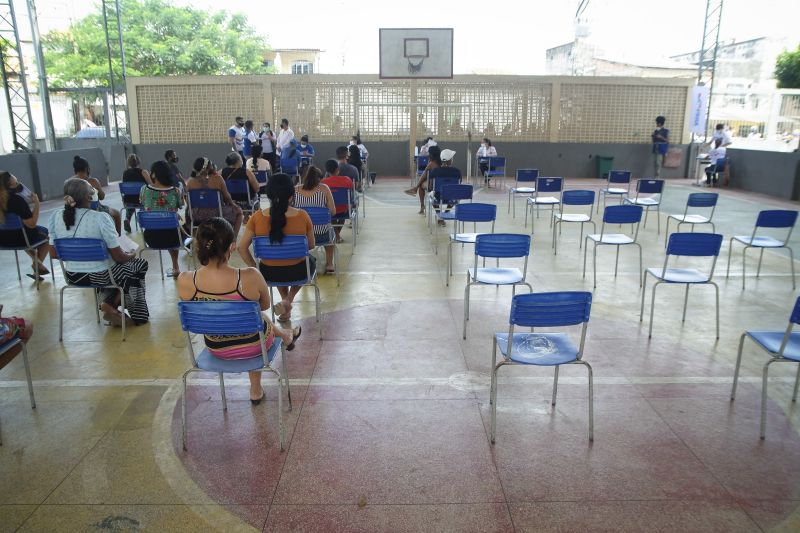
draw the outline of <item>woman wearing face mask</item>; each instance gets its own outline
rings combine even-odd
[[[97,210],[110,215],[113,220],[118,235],[121,235],[121,217],[120,212],[101,203],[105,197],[105,193],[101,184],[97,179],[90,176],[90,171],[89,162],[80,156],[75,155],[73,162],[73,169],[75,173],[73,177],[81,179],[88,182],[94,189],[96,193],[96,197],[91,202],[97,202]]]
[[[498,155],[496,149],[488,138],[483,138],[481,145],[481,147],[477,150],[476,157],[479,158],[479,166],[482,177],[488,169],[488,162],[484,161],[481,161],[481,158],[494,157]]]
[[[278,164],[278,160],[276,152],[276,137],[269,123],[265,122],[262,127],[260,137],[260,141],[262,149],[262,157],[268,161],[271,169],[277,168]]]

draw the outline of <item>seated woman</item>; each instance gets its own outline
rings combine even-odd
[[[481,144],[476,153],[476,157],[478,158],[481,176],[484,176],[488,169],[488,160],[480,161],[483,159],[490,157],[497,157],[497,150],[492,144],[489,138],[484,137]],[[489,183],[488,178],[485,182]]]
[[[238,153],[232,152],[225,157],[226,168],[222,169],[221,174],[223,179],[227,181],[235,180],[248,181],[250,192],[249,196],[250,202],[248,205],[248,198],[246,194],[230,195],[234,202],[244,211],[249,212],[258,209],[259,199],[258,195],[260,187],[255,175],[252,171],[250,167],[244,167],[241,156]],[[246,215],[243,222],[246,222],[248,217]]]
[[[428,152],[429,162],[419,179],[415,187],[403,191],[410,196],[418,196],[420,203],[420,210],[418,213],[422,215],[425,213],[425,195],[429,187],[428,182],[429,174],[432,169],[439,168],[442,166],[441,151],[437,144],[429,147]]]
[[[295,192],[291,177],[286,174],[279,173],[272,176],[266,187],[266,193],[270,203],[269,209],[260,209],[251,217],[238,244],[238,252],[248,266],[256,267],[256,263],[250,251],[250,246],[255,236],[268,236],[272,242],[282,242],[285,235],[303,235],[307,236],[309,251],[315,247],[315,240],[313,226],[309,216],[305,211],[289,206]],[[262,260],[258,266],[265,280],[273,282],[288,282],[307,278],[305,259],[299,260]],[[280,322],[290,320],[293,300],[302,287],[297,285],[289,287],[276,287],[283,300],[274,306]],[[309,255],[311,276],[315,271],[315,256]]]
[[[257,144],[252,146],[251,151],[251,157],[246,160],[245,167],[255,175],[259,172],[266,172],[268,176],[272,169],[269,161],[263,156],[263,147]]]
[[[154,183],[147,185],[141,189],[139,201],[142,205],[142,210],[147,212],[156,211],[168,211],[176,213],[183,206],[183,199],[180,189],[174,185],[174,175],[167,161],[155,161],[151,168],[151,175]],[[148,246],[156,248],[176,248],[168,250],[172,261],[172,268],[167,271],[167,276],[177,277],[180,272],[178,261],[179,248],[183,243],[185,237],[182,227],[180,233],[175,229],[146,229],[143,233],[143,237]]]
[[[355,167],[358,172],[358,179],[356,182],[356,189],[361,193],[363,165],[361,157],[361,153],[358,146],[352,145],[348,145],[348,156],[347,163],[352,166]]]
[[[201,157],[194,160],[193,170],[187,184],[187,190],[204,189],[214,189],[220,191],[222,202],[222,216],[233,226],[237,236],[242,224],[243,216],[241,208],[235,204],[228,191],[224,180],[217,170],[213,162],[207,158]],[[219,216],[219,210],[215,208],[193,208],[191,214],[195,223]]]
[[[265,347],[268,351],[277,335],[281,338],[289,351],[294,350],[294,343],[301,333],[300,326],[291,330],[281,328],[271,323],[265,311],[270,309],[269,289],[260,273],[254,268],[236,269],[228,262],[235,248],[235,235],[231,226],[225,219],[215,217],[200,223],[193,246],[202,266],[197,270],[182,273],[178,278],[177,289],[179,297],[184,301],[235,300],[259,302],[263,314]],[[258,333],[248,335],[205,336],[205,343],[210,353],[221,359],[247,359],[262,355]],[[258,405],[265,394],[260,384],[261,372],[249,372],[250,384],[250,400],[253,405]]]
[[[102,302],[100,306],[104,318],[114,325],[121,326],[123,320],[132,320],[134,324],[139,325],[149,321],[149,313],[145,296],[145,276],[148,269],[148,263],[134,254],[126,252],[121,249],[111,218],[105,214],[90,209],[90,204],[96,192],[88,181],[78,178],[69,178],[64,185],[64,206],[54,211],[50,218],[48,227],[51,245],[56,239],[67,238],[79,238],[102,239],[105,243],[111,257],[110,262],[96,261],[76,262],[66,261],[64,267],[68,283],[75,285],[97,285],[110,284],[109,267],[117,285],[122,287],[127,301],[132,301],[131,305],[125,305],[130,311],[130,317],[124,316],[116,309],[120,303],[118,290],[104,289],[100,291]],[[51,251],[53,258],[58,257],[54,246]]]
[[[90,169],[88,161],[82,157],[75,155],[73,162],[74,178],[79,178],[88,182],[96,191],[97,210],[111,216],[118,235],[121,235],[121,217],[120,212],[101,203],[106,196],[101,183],[97,179],[90,176]]]
[[[331,191],[328,186],[322,183],[322,173],[320,169],[314,166],[307,166],[301,184],[296,186],[292,205],[299,208],[308,207],[318,207],[327,208],[333,216],[336,212],[336,208]],[[315,240],[327,241],[332,244],[325,246],[326,260],[326,273],[335,273],[333,259],[334,253],[334,239],[331,235],[332,228],[330,224],[314,226]]]
[[[135,182],[147,184],[152,184],[151,176],[147,171],[140,168],[140,158],[135,154],[130,154],[127,159],[127,168],[122,177],[122,182]],[[131,233],[131,228],[130,222],[135,210],[129,207],[126,211],[126,216],[123,225],[126,232]],[[123,197],[123,204],[137,203],[140,198],[136,196],[127,195]]]
[[[47,239],[48,235],[47,228],[37,225],[40,212],[40,201],[35,193],[30,192],[29,196],[33,205],[33,209],[19,192],[27,190],[20,184],[15,176],[5,171],[0,171],[0,223],[5,223],[6,213],[16,214],[22,221],[23,229],[27,237],[29,245]],[[49,244],[44,241],[34,252],[28,251],[33,261],[32,266],[32,273],[27,275],[35,280],[38,275],[45,275],[50,273],[43,263],[49,251]],[[25,239],[19,230],[0,230],[0,244],[17,247],[26,246]]]

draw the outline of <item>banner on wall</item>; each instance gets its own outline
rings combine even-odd
[[[693,87],[692,94],[692,100],[690,122],[690,130],[692,134],[705,135],[707,131],[707,113],[709,102],[709,86],[698,85]]]

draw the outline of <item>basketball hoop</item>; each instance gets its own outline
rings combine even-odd
[[[408,62],[408,73],[411,75],[416,75],[421,72],[424,59],[429,56],[429,38],[404,38],[404,56]]]
[[[417,74],[421,71],[423,62],[424,62],[425,56],[407,56],[408,62],[408,72],[412,75]]]

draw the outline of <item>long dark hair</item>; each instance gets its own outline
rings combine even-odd
[[[428,152],[429,160],[435,162],[440,166],[442,166],[441,153],[441,149],[438,145],[430,147]]]
[[[227,261],[226,254],[235,239],[234,230],[228,221],[223,218],[218,217],[214,217],[203,222],[198,226],[194,242],[196,254],[198,259],[203,266],[208,265],[211,260],[217,259],[223,262]]]
[[[84,171],[88,173],[90,168],[88,160],[85,159],[78,155],[75,155],[73,161],[73,169],[76,174],[79,172],[84,172]]]
[[[203,174],[207,175],[213,173],[216,169],[213,162],[209,159],[204,157],[198,157],[194,162],[192,167],[193,169],[190,175],[192,177],[198,177]]]
[[[266,187],[266,194],[270,202],[270,231],[269,236],[271,241],[279,243],[283,241],[284,233],[284,229],[287,223],[286,213],[289,207],[289,204],[294,194],[294,188],[292,179],[288,174],[282,173],[276,173],[269,180]]]
[[[151,166],[150,172],[152,177],[160,184],[166,186],[174,186],[174,176],[170,165],[165,161],[155,161]]]
[[[251,147],[251,160],[252,170],[255,174],[259,170],[258,165],[260,157],[261,158],[263,151],[263,146],[256,144]]]
[[[82,207],[88,197],[91,186],[88,181],[78,178],[70,178],[65,181],[63,190],[64,194],[64,203],[63,220],[68,231],[75,224],[76,212],[78,208]]]
[[[361,154],[358,146],[354,145],[349,145],[348,150],[349,152],[348,163],[356,167],[360,172],[362,164],[361,159]]]
[[[309,191],[314,190],[318,186],[322,179],[323,175],[320,169],[315,166],[311,165],[307,167],[307,168],[303,176],[302,181],[302,189]]]
[[[10,189],[9,185],[12,175],[6,171],[0,171],[0,223],[5,223],[5,214],[7,210],[7,206],[9,197],[12,192]]]

